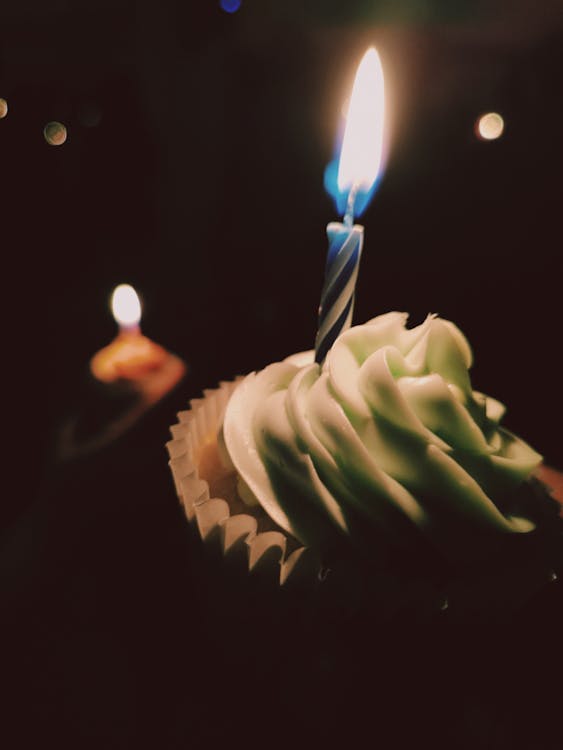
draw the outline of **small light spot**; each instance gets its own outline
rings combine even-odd
[[[442,611],[447,611],[449,607],[449,602],[446,596],[444,599],[440,602],[439,609]]]
[[[241,0],[220,0],[220,5],[221,9],[228,13],[235,13],[240,9],[241,5]]]
[[[494,140],[499,138],[502,134],[504,130],[504,121],[501,115],[497,113],[492,112],[483,115],[477,120],[475,128],[476,135],[483,140]]]
[[[48,123],[45,127],[43,133],[48,144],[57,146],[63,144],[67,138],[67,128],[61,123],[54,121]]]
[[[0,99],[0,119],[4,118],[7,115],[8,111],[8,105],[5,99],[1,98]]]
[[[558,580],[558,577],[555,571],[551,571],[548,577],[548,578],[550,582],[554,582]]]

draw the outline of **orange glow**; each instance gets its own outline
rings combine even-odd
[[[377,51],[372,47],[365,54],[358,68],[348,109],[347,118],[338,171],[338,189],[342,192],[355,188],[365,192],[369,191],[377,178],[381,166],[383,146],[384,96],[384,83],[382,65]]]
[[[97,352],[91,361],[91,370],[94,376],[99,380],[107,383],[119,381],[140,381],[148,374],[163,366],[167,356],[166,351],[161,347],[143,335],[138,332],[125,332],[120,333],[108,346]]]

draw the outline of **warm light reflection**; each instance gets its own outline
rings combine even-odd
[[[482,115],[478,120],[476,126],[477,135],[484,140],[494,140],[500,137],[504,130],[504,121],[501,115],[497,113],[492,112]]]
[[[377,178],[382,159],[383,144],[384,88],[383,72],[379,56],[376,50],[372,46],[365,54],[358,68],[348,110],[347,119],[338,170],[338,188],[342,193],[353,188],[368,193]]]
[[[0,119],[4,118],[7,115],[8,111],[8,105],[6,100],[2,98],[0,98]]]
[[[113,315],[117,323],[124,328],[134,328],[138,326],[141,318],[141,307],[139,298],[133,287],[127,284],[121,284],[115,288],[111,300],[111,306]]]

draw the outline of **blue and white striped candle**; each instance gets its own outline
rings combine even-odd
[[[322,364],[335,340],[351,325],[354,303],[355,288],[363,244],[363,226],[353,224],[355,214],[359,216],[367,206],[373,194],[380,175],[383,149],[383,123],[384,99],[383,74],[379,57],[374,48],[370,48],[364,56],[356,73],[338,165],[337,179],[332,183],[329,178],[327,187],[335,199],[337,206],[345,215],[343,223],[333,222],[327,226],[329,245],[324,282],[319,309],[319,317],[315,348],[315,362]]]
[[[315,361],[321,365],[337,336],[351,325],[354,303],[355,289],[363,243],[364,229],[359,224],[350,227],[338,222],[330,222],[327,227],[327,233],[329,244],[324,284],[319,309],[319,318],[315,349]]]

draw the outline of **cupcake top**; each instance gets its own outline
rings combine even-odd
[[[514,491],[540,463],[542,456],[499,424],[504,412],[503,404],[472,389],[468,370],[472,363],[471,348],[457,326],[432,314],[419,326],[408,329],[406,313],[391,312],[345,331],[334,344],[322,367],[313,362],[313,351],[299,354],[245,377],[228,402],[221,436],[227,456],[239,475],[239,492],[247,503],[259,503],[278,525],[307,546],[327,544],[337,536],[352,536],[359,525],[392,535],[406,526],[421,529],[430,536],[447,527],[511,534],[527,532],[535,527],[531,520],[514,513],[509,502]]]

